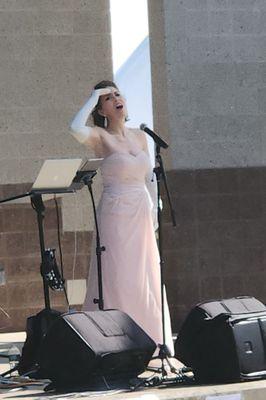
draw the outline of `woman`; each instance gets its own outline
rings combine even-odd
[[[120,93],[116,85],[110,81],[103,81],[96,85],[89,99],[74,118],[71,124],[71,129],[74,137],[79,141],[93,150],[96,156],[104,158],[101,168],[103,180],[103,191],[97,212],[101,243],[106,249],[102,254],[103,295],[105,309],[118,309],[126,313],[158,344],[162,343],[161,303],[159,258],[152,217],[152,203],[145,183],[151,184],[152,170],[148,154],[147,142],[144,132],[137,129],[130,129],[125,126],[127,115],[126,101]],[[95,254],[92,258],[88,281],[86,298],[83,306],[83,310],[94,310],[98,307],[93,303],[93,299],[98,297],[97,264]],[[166,342],[173,355],[173,347],[168,307],[166,303]],[[86,125],[89,116],[92,116],[94,126],[90,127]],[[156,204],[153,208],[156,211]]]

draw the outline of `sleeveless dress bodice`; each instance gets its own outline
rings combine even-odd
[[[129,153],[123,152],[116,152],[112,153],[105,158],[102,164],[101,169],[103,181],[104,188],[107,187],[119,185],[145,185],[145,178],[148,172],[151,168],[149,158],[147,154],[143,151],[141,151],[135,155]]]

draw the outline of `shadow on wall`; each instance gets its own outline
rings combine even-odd
[[[226,169],[196,170],[173,170],[168,172],[168,181],[176,214],[177,228],[172,228],[167,202],[164,195],[163,228],[163,241],[165,264],[165,278],[174,332],[178,330],[184,318],[192,307],[198,302],[213,299],[225,298],[242,295],[251,295],[266,303],[266,293],[265,289],[266,273],[266,168],[230,168]]]

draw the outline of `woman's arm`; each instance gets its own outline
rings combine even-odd
[[[70,125],[71,133],[80,143],[85,144],[90,144],[97,135],[97,130],[92,127],[86,125],[88,119],[91,113],[97,104],[100,96],[110,93],[110,88],[100,89],[94,90],[89,98],[83,106],[77,113],[74,117]]]

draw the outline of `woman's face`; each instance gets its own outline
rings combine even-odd
[[[107,117],[108,121],[122,119],[127,117],[127,115],[126,102],[124,98],[121,94],[119,90],[113,87],[110,87],[110,93],[105,95],[100,96],[100,105],[99,110],[98,112],[103,116]]]

